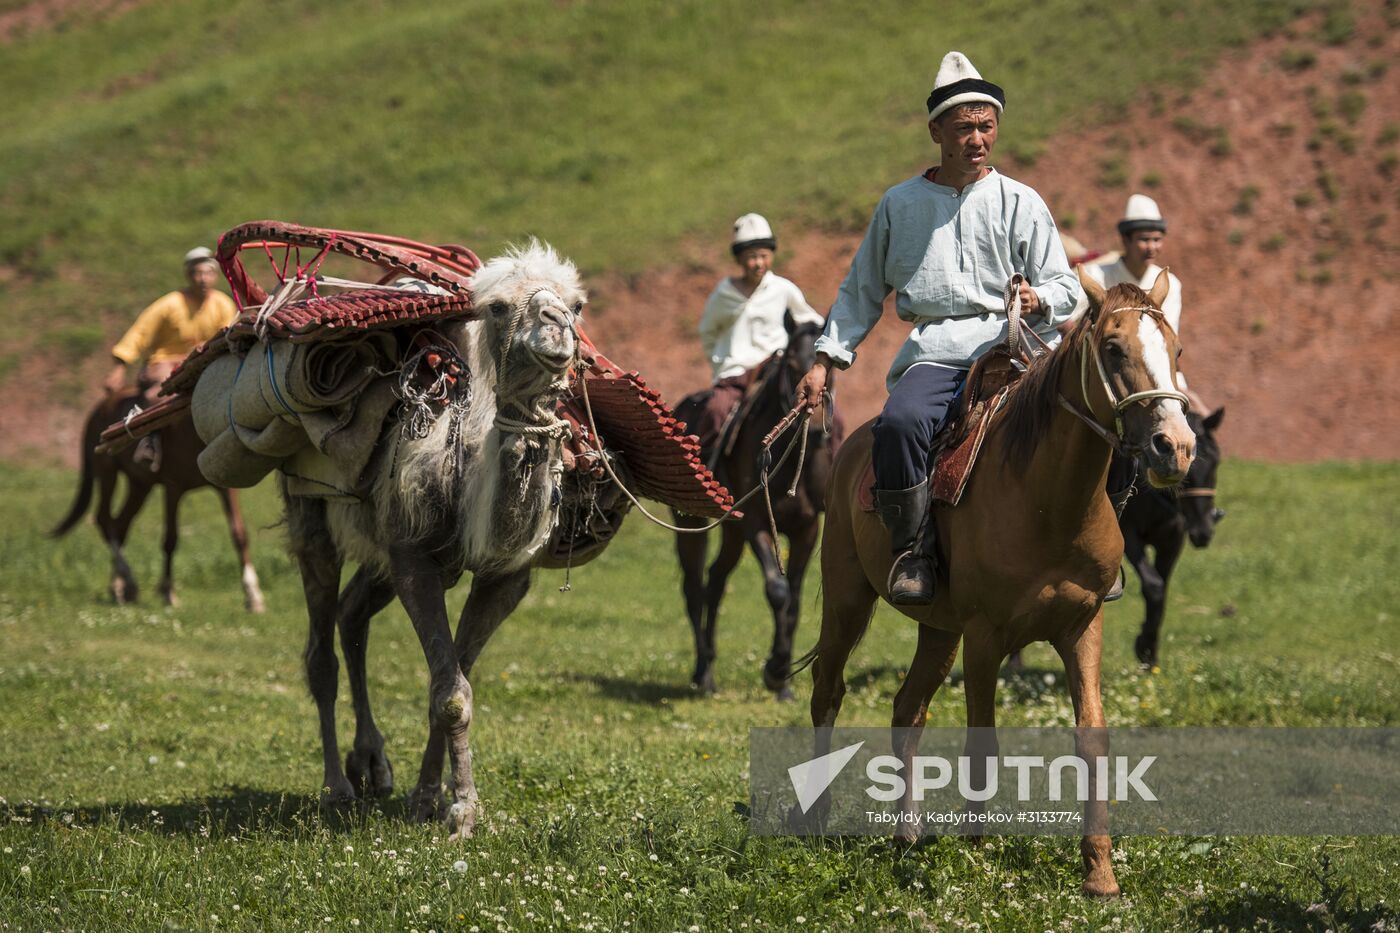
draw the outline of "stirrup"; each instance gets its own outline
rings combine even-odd
[[[1121,599],[1124,594],[1124,586],[1125,582],[1122,568],[1120,564],[1117,577],[1109,592],[1104,599],[1105,603],[1116,601]]]
[[[935,598],[937,582],[936,571],[930,558],[914,549],[909,549],[896,556],[887,577],[886,586],[891,604],[898,606],[919,606],[931,604]],[[928,576],[927,597],[911,598],[906,596],[897,600],[894,587],[896,573],[902,562],[911,557],[922,562],[928,570]]]

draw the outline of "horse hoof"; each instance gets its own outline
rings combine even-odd
[[[261,614],[265,612],[265,604],[262,598],[260,597],[245,599],[245,610],[254,614]]]
[[[415,788],[408,796],[408,805],[413,821],[419,823],[428,823],[437,822],[444,812],[442,793],[440,787],[425,788],[420,786]]]
[[[691,684],[692,688],[706,696],[714,696],[718,692],[715,678],[712,671],[708,670],[701,674],[697,674],[692,677]]]
[[[392,765],[381,750],[352,751],[346,755],[345,768],[347,775],[357,794],[362,798],[374,797],[385,798],[392,794],[394,782]]]
[[[1156,646],[1140,634],[1134,641],[1135,656],[1145,671],[1157,666]]]
[[[179,604],[179,600],[173,591],[167,591],[162,594],[163,604],[168,608],[178,608]]]
[[[354,805],[357,799],[355,791],[349,781],[342,779],[342,783],[333,786],[328,784],[322,788],[320,801],[323,808],[335,811],[342,811],[348,809]]]
[[[1100,899],[1108,899],[1120,896],[1120,889],[1115,879],[1111,876],[1106,879],[1087,879],[1083,882],[1082,890],[1083,896]]]
[[[765,663],[763,670],[763,681],[766,688],[771,692],[778,693],[788,688],[788,664],[783,662],[780,666],[770,661]]]
[[[824,831],[827,812],[820,801],[805,813],[799,807],[795,805],[789,809],[785,822],[787,832],[797,835],[821,835]]]
[[[479,813],[479,807],[475,801],[459,801],[454,802],[448,809],[445,820],[450,831],[449,841],[456,841],[471,838],[474,833]]]
[[[795,695],[790,685],[785,683],[781,688],[775,692],[775,700],[780,703],[784,703],[791,702],[795,699]]]
[[[137,602],[138,594],[138,587],[134,584],[114,579],[109,588],[109,593],[115,605],[122,606],[133,604]]]

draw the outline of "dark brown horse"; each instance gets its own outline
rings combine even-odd
[[[1169,284],[1162,274],[1148,295],[1134,285],[1119,285],[1109,292],[1081,276],[1091,308],[1074,332],[1022,376],[990,430],[980,461],[957,508],[935,510],[942,574],[935,602],[927,607],[898,607],[920,624],[916,652],[893,704],[894,751],[909,772],[930,699],[948,675],[962,641],[968,727],[994,727],[997,672],[1003,658],[1033,641],[1050,641],[1063,659],[1076,715],[1078,754],[1085,758],[1108,753],[1099,679],[1103,601],[1118,572],[1124,545],[1105,488],[1112,443],[1143,454],[1155,485],[1179,483],[1191,463],[1195,445],[1176,386],[1177,338],[1159,310]],[[827,754],[840,707],[847,659],[869,625],[876,599],[886,598],[891,556],[889,535],[876,516],[860,509],[859,487],[871,457],[871,432],[863,425],[837,456],[828,496],[829,510],[822,541],[823,611],[821,635],[814,651],[811,719],[816,728],[816,755]],[[1091,791],[1082,846],[1086,894],[1116,894],[1105,804]],[[970,731],[971,786],[986,786],[985,755],[997,755],[995,739],[975,739]],[[826,796],[808,814],[819,826],[831,804]],[[900,804],[905,818],[914,816],[913,781]]]
[[[833,454],[833,446],[818,422],[807,424],[806,460],[798,477],[798,456],[792,455],[768,478],[778,534],[787,536],[790,546],[786,575],[779,563],[778,548],[762,498],[751,499],[742,520],[721,525],[719,551],[706,572],[709,534],[677,533],[676,547],[683,575],[682,588],[697,654],[691,685],[706,693],[715,693],[716,623],[727,580],[742,556],[746,542],[762,566],[766,597],[773,616],[773,640],[763,670],[764,683],[781,701],[793,697],[788,681],[805,571],[815,547]],[[749,491],[758,486],[763,440],[795,405],[797,384],[815,360],[814,344],[822,329],[811,322],[797,325],[785,314],[789,340],[787,348],[762,365],[739,418],[716,443],[724,446],[715,460],[706,452],[717,477],[731,490]],[[679,418],[692,423],[704,397],[698,393],[684,400],[676,411]],[[791,444],[791,432],[804,429],[801,422],[774,440],[775,456]],[[676,524],[690,529],[705,525],[705,521],[676,513]],[[797,479],[795,496],[785,495]],[[833,437],[839,437],[839,426],[833,424]]]
[[[77,495],[68,513],[49,535],[60,538],[82,519],[90,508],[94,483],[99,491],[95,517],[99,533],[111,552],[112,568],[109,592],[118,605],[136,601],[139,588],[123,551],[131,525],[150,493],[159,485],[164,491],[165,526],[163,539],[164,569],[158,588],[166,605],[176,605],[173,577],[173,557],[178,544],[178,506],[185,493],[208,485],[220,498],[240,565],[246,609],[262,613],[264,601],[255,569],[250,561],[247,534],[235,491],[212,486],[198,469],[197,458],[203,446],[188,416],[162,429],[162,455],[156,470],[134,460],[134,446],[116,453],[96,453],[101,433],[109,425],[123,420],[142,398],[136,392],[104,398],[91,410],[83,430],[81,475]],[[112,514],[119,475],[127,477],[127,495],[119,513]]]
[[[1216,523],[1225,515],[1215,504],[1216,476],[1222,454],[1215,433],[1223,419],[1224,409],[1220,408],[1203,419],[1193,413],[1188,415],[1188,421],[1197,439],[1196,456],[1181,487],[1173,490],[1146,488],[1146,470],[1138,467],[1138,492],[1127,503],[1119,520],[1125,543],[1125,556],[1138,575],[1146,608],[1144,620],[1134,646],[1137,659],[1145,669],[1157,670],[1160,632],[1165,612],[1166,595],[1172,573],[1188,539],[1197,548],[1205,548],[1213,538]]]

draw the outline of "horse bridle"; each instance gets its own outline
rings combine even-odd
[[[1061,394],[1059,401],[1061,405],[1083,421],[1118,452],[1133,453],[1123,442],[1123,412],[1133,403],[1158,398],[1168,398],[1180,401],[1184,411],[1189,410],[1189,400],[1186,395],[1174,389],[1158,387],[1130,394],[1120,399],[1113,388],[1099,352],[1096,332],[1090,337],[1088,353],[1081,353],[1081,397],[1088,414],[1081,410]],[[1113,411],[1114,427],[1112,431],[1099,424],[1092,414],[1093,407],[1089,397],[1089,379],[1088,364],[1090,355],[1093,357],[1097,374]],[[1150,316],[1160,326],[1169,326],[1162,311],[1150,305],[1140,305],[1112,309],[1104,313],[1104,320],[1111,314],[1134,312]]]

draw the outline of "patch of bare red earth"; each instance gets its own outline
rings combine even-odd
[[[1400,457],[1400,236],[1394,223],[1400,206],[1400,167],[1383,162],[1395,159],[1400,86],[1384,68],[1400,58],[1400,30],[1387,27],[1382,3],[1370,3],[1358,18],[1356,37],[1339,47],[1316,41],[1317,19],[1307,19],[1224,60],[1194,89],[1136,105],[1120,118],[1064,127],[1035,165],[1004,170],[1040,191],[1058,218],[1074,218],[1073,233],[1092,247],[1117,248],[1114,226],[1132,190],[1157,198],[1171,226],[1166,261],[1183,281],[1182,368],[1206,402],[1229,409],[1222,438],[1228,455],[1275,461]],[[627,278],[608,275],[591,283],[596,305],[588,326],[593,337],[615,359],[640,368],[670,401],[706,384],[709,375],[694,332],[706,295],[730,267],[722,255],[702,261],[694,248],[691,263]],[[827,309],[859,242],[859,234],[788,233],[780,246],[781,273],[797,281],[815,307]],[[838,405],[854,425],[879,413],[888,365],[909,330],[887,303],[886,315],[862,347],[855,368],[839,377]],[[1288,71],[1280,63],[1289,51],[1310,52],[1315,63]],[[1343,112],[1358,100],[1361,94],[1365,107],[1350,121]]]
[[[1168,92],[1156,102],[1145,99],[1124,114],[1065,127],[1034,166],[1002,168],[1036,188],[1075,236],[1101,250],[1117,247],[1114,226],[1130,191],[1146,191],[1159,201],[1171,225],[1166,261],[1184,282],[1182,368],[1207,402],[1228,407],[1223,440],[1228,455],[1276,461],[1400,457],[1400,262],[1400,232],[1400,167],[1384,162],[1395,159],[1400,86],[1384,68],[1400,58],[1400,30],[1388,27],[1382,0],[1358,7],[1356,37],[1338,47],[1316,41],[1317,19],[1302,18],[1290,30],[1229,55],[1190,92]],[[632,276],[602,275],[589,282],[594,302],[587,316],[588,332],[609,357],[641,372],[672,404],[710,379],[695,330],[708,292],[732,268],[718,243],[688,247],[682,263]],[[0,459],[76,459],[82,415],[48,398],[52,361],[32,358],[5,382],[9,404],[0,407]],[[798,282],[819,311],[828,307],[859,242],[859,233],[794,232],[774,216],[782,240],[780,272]],[[888,313],[861,347],[856,367],[838,378],[838,404],[852,427],[878,413],[885,397],[885,372],[910,326]],[[1290,71],[1280,64],[1287,52],[1311,52],[1314,64]],[[1363,95],[1364,109],[1349,123],[1340,101],[1345,94]],[[83,365],[83,376],[96,388],[106,364],[94,358]],[[1005,131],[1015,132],[1013,110]],[[754,207],[736,203],[735,214]]]
[[[136,8],[149,0],[31,0],[33,1],[0,13],[0,45],[23,39],[34,33],[61,28],[69,22],[75,20],[119,15]]]

